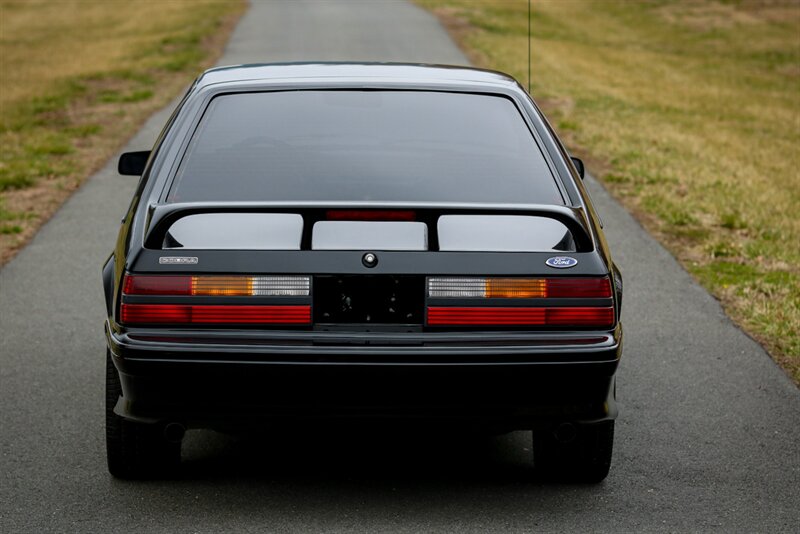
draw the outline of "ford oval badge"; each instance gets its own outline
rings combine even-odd
[[[578,262],[575,258],[562,256],[548,258],[545,263],[549,266],[556,268],[570,268],[575,266]]]

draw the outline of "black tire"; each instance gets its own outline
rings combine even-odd
[[[553,427],[533,432],[534,469],[538,477],[545,480],[562,482],[599,483],[607,477],[610,468],[613,449],[614,429],[614,421],[603,422],[576,426],[574,438],[566,443],[556,438],[556,428]]]
[[[165,477],[174,475],[180,463],[180,443],[169,442],[163,437],[163,426],[137,423],[126,420],[114,413],[114,408],[121,394],[121,387],[118,373],[107,350],[106,363],[106,441],[108,470],[115,477],[123,479],[135,479]]]

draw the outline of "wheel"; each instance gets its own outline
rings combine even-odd
[[[605,421],[598,423],[582,425],[551,427],[533,432],[534,469],[538,476],[547,480],[570,482],[599,483],[607,477],[610,467],[613,448],[614,428],[614,421]]]
[[[137,479],[174,475],[180,463],[180,442],[170,442],[165,439],[161,425],[142,424],[126,420],[113,412],[114,408],[121,394],[120,378],[107,349],[106,360],[106,441],[108,470],[115,477],[125,479]]]

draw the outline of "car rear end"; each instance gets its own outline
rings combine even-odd
[[[123,280],[116,324],[108,322],[108,339],[123,375],[126,415],[163,421],[175,419],[190,425],[225,424],[246,405],[259,415],[373,415],[444,416],[483,419],[508,428],[528,428],[540,416],[559,412],[584,419],[602,419],[614,414],[609,393],[621,346],[614,287],[605,267],[594,252],[570,252],[577,264],[568,271],[547,265],[554,253],[516,252],[296,251],[292,252],[180,250],[143,252]],[[206,415],[212,407],[226,412],[219,422]],[[228,264],[224,273],[215,272],[220,263]],[[531,215],[505,216],[526,220]],[[491,220],[495,215],[471,216]]]
[[[327,421],[453,424],[502,431],[532,429],[538,432],[539,454],[554,466],[565,449],[579,447],[570,458],[596,456],[597,442],[606,441],[615,416],[614,375],[621,354],[622,334],[619,318],[621,283],[585,203],[574,204],[532,119],[510,95],[431,91],[319,91],[221,93],[211,97],[166,188],[154,194],[141,230],[141,246],[131,247],[112,295],[106,331],[111,360],[121,383],[113,413],[128,422],[162,428],[216,428],[222,430]],[[604,478],[608,465],[593,468],[593,479]]]

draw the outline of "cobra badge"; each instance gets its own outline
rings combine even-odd
[[[189,257],[185,256],[171,257],[161,256],[163,257],[159,257],[159,264],[175,265],[196,264],[198,263],[198,257]]]

